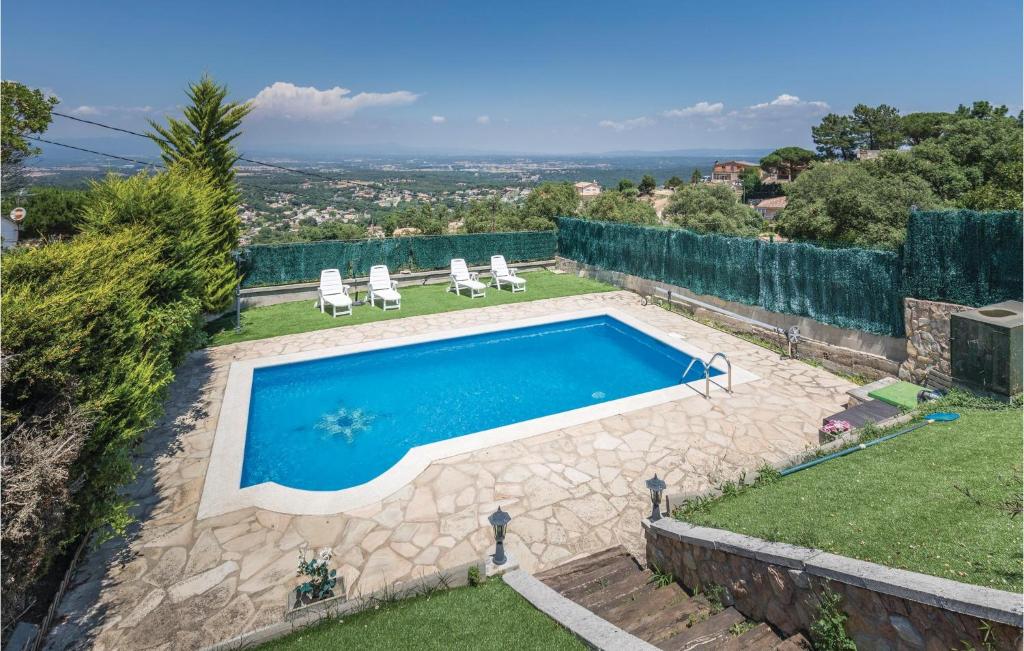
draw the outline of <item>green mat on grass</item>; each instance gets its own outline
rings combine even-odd
[[[917,394],[925,388],[903,381],[901,381],[868,393],[871,398],[877,399],[892,405],[908,409],[914,409],[917,405]]]

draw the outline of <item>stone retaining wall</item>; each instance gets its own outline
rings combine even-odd
[[[819,360],[827,371],[853,373],[872,379],[896,375],[906,352],[906,345],[903,339],[840,328],[798,316],[771,312],[759,307],[732,302],[710,296],[698,295],[684,288],[583,264],[570,259],[557,257],[557,266],[560,270],[582,276],[590,277],[645,296],[654,295],[656,287],[671,289],[674,295],[694,298],[713,306],[778,327],[787,328],[793,325],[799,326],[802,336],[819,341],[802,340],[799,345],[799,357]],[[782,338],[774,332],[728,316],[719,312],[684,304],[675,308],[701,320],[708,320],[733,333],[749,333],[784,346]]]
[[[966,306],[955,304],[906,298],[904,304],[907,339],[907,357],[899,369],[899,378],[925,386],[948,388],[951,383],[950,338],[950,314],[970,309]]]
[[[727,531],[696,526],[666,517],[656,522],[645,521],[647,563],[671,573],[689,590],[716,585],[724,589],[723,601],[751,619],[768,622],[787,636],[800,632],[807,635],[811,624],[817,619],[817,602],[826,588],[841,596],[841,608],[848,616],[845,629],[861,649],[910,649],[945,650],[967,648],[1021,649],[1023,609],[1021,595],[891,568],[821,551],[779,543],[772,543]]]

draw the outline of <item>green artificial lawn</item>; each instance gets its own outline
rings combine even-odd
[[[240,333],[234,333],[234,313],[229,314],[207,325],[211,346],[216,346],[277,336],[420,315],[590,293],[610,291],[615,287],[594,280],[569,274],[557,274],[544,270],[522,273],[527,282],[527,291],[513,294],[510,289],[487,288],[486,297],[471,299],[464,290],[461,296],[445,291],[446,284],[403,287],[399,289],[402,297],[401,309],[384,312],[379,306],[354,306],[352,315],[333,318],[329,311],[322,314],[311,299],[249,309],[241,313],[242,328]],[[360,299],[363,294],[361,286]]]
[[[918,404],[917,394],[925,388],[904,381],[900,381],[869,393],[869,396],[895,406],[911,410],[916,408]]]
[[[431,596],[399,601],[337,620],[331,620],[271,642],[259,648],[269,651],[332,649],[357,649],[361,651],[411,649],[424,650],[479,649],[580,650],[587,648],[569,632],[535,608],[499,579],[492,579],[480,586],[459,588],[436,593]]]
[[[1000,510],[999,503],[1021,496],[1022,421],[1020,408],[997,411],[961,411],[961,420],[945,424],[935,423],[880,444],[790,475],[775,482],[751,486],[737,494],[676,512],[677,517],[701,525],[725,529],[761,538],[815,548],[895,567],[1015,592],[1022,591],[1022,520]],[[969,490],[971,497],[962,494],[956,487]]]

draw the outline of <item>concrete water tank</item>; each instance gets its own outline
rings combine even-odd
[[[1008,301],[952,314],[950,324],[951,339],[950,344],[951,367],[954,384],[973,391],[1006,397],[1020,393],[1022,389],[1022,365],[1024,361],[1022,354],[1022,336],[1024,332],[1024,303],[1017,301]]]

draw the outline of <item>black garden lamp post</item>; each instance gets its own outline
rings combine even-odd
[[[646,480],[646,487],[649,489],[652,503],[652,512],[650,518],[651,521],[655,521],[661,518],[660,506],[663,493],[667,487],[666,483],[655,474],[653,478]]]
[[[504,549],[503,543],[505,538],[507,527],[511,519],[510,515],[502,510],[499,505],[497,510],[490,516],[488,520],[493,529],[496,545],[493,561],[494,565],[499,566],[504,564],[507,560]]]
[[[234,331],[237,333],[241,331],[240,316],[240,286],[242,281],[241,274],[242,251],[238,249],[233,249],[230,254],[234,262],[237,279],[234,290],[234,304],[235,318]]]

